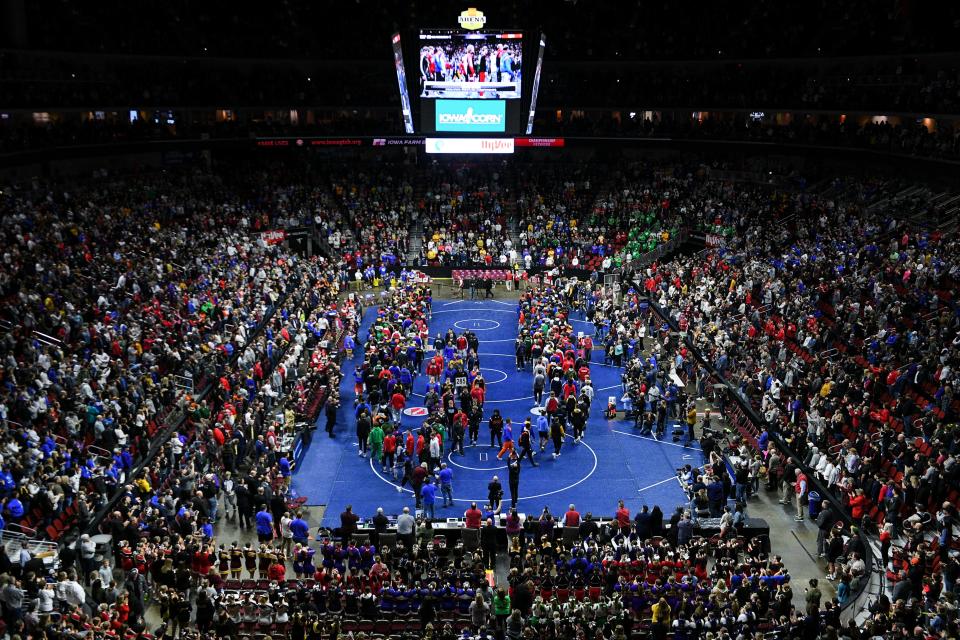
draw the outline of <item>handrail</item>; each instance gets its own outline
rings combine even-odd
[[[33,557],[53,555],[55,558],[59,553],[58,545],[52,541],[35,538],[36,531],[28,528],[22,527],[34,532],[32,536],[16,531],[8,529],[0,531],[0,545],[3,553],[7,553],[9,558],[12,551],[18,554],[20,548],[25,546]],[[16,548],[10,549],[7,547],[12,544],[16,544]],[[12,523],[7,526],[15,526]]]
[[[105,449],[96,445],[91,444],[86,447],[87,451],[98,457],[110,459],[113,455]]]
[[[62,341],[55,337],[44,333],[37,330],[32,331],[32,337],[45,344],[49,346],[58,346],[62,345]]]
[[[12,533],[16,534],[25,538],[34,538],[37,534],[37,530],[14,522],[11,522],[6,525],[6,531]]]

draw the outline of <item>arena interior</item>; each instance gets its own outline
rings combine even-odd
[[[928,640],[960,637],[960,463],[960,8],[923,0],[723,4],[510,0],[482,5],[361,0],[336,4],[289,0],[261,5],[0,0],[0,572],[0,635],[5,640],[530,640],[733,639]]]

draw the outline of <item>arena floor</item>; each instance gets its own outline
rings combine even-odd
[[[620,396],[620,369],[603,364],[602,352],[594,349],[591,375],[596,393],[584,440],[575,445],[569,435],[559,458],[551,458],[552,446],[536,457],[539,467],[522,464],[519,511],[537,515],[547,505],[554,514],[562,514],[571,502],[582,512],[611,518],[621,497],[633,514],[644,504],[658,504],[667,515],[685,500],[674,470],[687,463],[702,464],[700,449],[638,436],[630,421],[604,419],[608,396]],[[453,470],[455,506],[441,509],[439,494],[436,518],[460,517],[471,501],[486,502],[487,483],[498,474],[508,495],[505,462],[496,460],[497,449],[490,448],[486,420],[495,408],[518,424],[533,413],[532,373],[516,370],[513,351],[517,328],[516,303],[508,298],[504,300],[435,300],[430,334],[472,329],[479,338],[481,369],[488,386],[479,446],[467,446],[464,456],[447,452],[444,457]],[[397,493],[393,479],[381,471],[377,463],[358,456],[353,414],[353,367],[362,361],[359,353],[352,360],[344,362],[345,375],[341,391],[343,400],[333,440],[319,427],[294,476],[294,489],[312,505],[326,505],[323,525],[336,526],[347,503],[362,517],[370,517],[381,505],[387,513],[399,513],[403,506],[415,506],[411,490]],[[407,412],[420,404],[427,377],[420,375]],[[575,314],[570,318],[576,330],[593,331],[593,325]],[[367,309],[360,335],[364,337],[377,309]],[[419,426],[423,418],[404,415],[402,429]]]

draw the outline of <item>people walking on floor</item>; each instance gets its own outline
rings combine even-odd
[[[470,424],[470,420],[464,412],[461,411],[456,414],[452,428],[451,439],[451,451],[464,455],[464,442],[466,435],[466,427]],[[477,411],[476,407],[472,410]]]
[[[368,437],[368,443],[371,454],[371,459],[377,461],[382,465],[383,460],[382,460],[384,432],[378,421],[372,428]]]
[[[538,417],[537,421],[537,425],[539,441],[539,451],[543,453],[549,440],[550,426],[550,421],[546,414],[541,413]]]
[[[533,394],[535,402],[539,407],[542,403],[545,385],[545,373],[540,365],[534,373],[533,388]]]
[[[402,477],[396,487],[398,493],[402,492],[404,486],[409,482],[413,488],[414,465],[413,467],[413,458],[407,454],[406,450],[401,450],[399,454],[397,464],[402,467]]]
[[[383,452],[381,462],[384,470],[393,473],[395,462],[395,458],[397,447],[397,438],[392,427],[388,427],[383,438],[382,447]]]
[[[574,442],[579,443],[583,436],[586,424],[586,416],[582,409],[578,406],[576,406],[570,415],[569,419],[573,429]]]
[[[561,454],[563,439],[565,435],[563,421],[561,417],[557,416],[553,420],[550,429],[550,435],[554,448],[553,459],[558,458]]]
[[[528,457],[533,467],[539,464],[533,460],[533,447],[530,421],[527,419],[518,440],[520,451],[518,457],[521,462],[524,457]]]
[[[513,450],[514,447],[513,436],[511,419],[507,418],[504,423],[503,438],[503,444],[497,456],[498,461],[502,459],[503,455]]]
[[[358,414],[356,424],[356,433],[358,440],[358,455],[365,458],[369,445],[368,440],[372,427],[372,421],[369,413],[365,407],[361,407]]]
[[[478,440],[480,425],[483,420],[483,411],[482,407],[474,406],[471,411],[468,417],[469,433],[470,444],[475,446]],[[462,455],[463,444],[461,441],[460,451]]]
[[[504,420],[500,413],[499,409],[495,409],[489,421],[490,439],[490,447],[493,448],[494,446],[501,447],[503,446],[502,436],[503,434]],[[473,444],[476,445],[476,439],[474,439]]]

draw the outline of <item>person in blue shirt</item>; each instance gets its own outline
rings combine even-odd
[[[405,390],[409,390],[412,386],[413,380],[412,375],[410,371],[407,367],[403,367],[400,371],[400,383],[404,388]]]
[[[356,342],[352,334],[348,334],[345,336],[343,346],[345,351],[348,359],[353,359],[353,353],[356,348]]]
[[[265,504],[255,516],[255,526],[259,542],[264,543],[268,543],[273,540],[274,534],[273,518]]]
[[[5,512],[15,521],[20,520],[23,516],[25,511],[23,505],[19,499],[13,496],[6,504]]]
[[[757,444],[759,449],[761,452],[766,451],[767,445],[769,441],[769,434],[765,426],[758,438]]]
[[[443,507],[453,506],[452,485],[453,473],[451,469],[449,469],[446,463],[442,463],[439,477],[441,492],[444,502]]]
[[[279,459],[278,464],[280,473],[283,480],[284,486],[289,486],[291,475],[291,466],[289,460],[284,456]]]
[[[302,514],[298,512],[289,525],[289,529],[293,535],[293,542],[300,544],[307,544],[309,537],[309,524],[303,519]]]
[[[421,490],[421,497],[425,516],[431,520],[435,518],[435,505],[436,487],[433,483],[432,478],[427,478]]]

